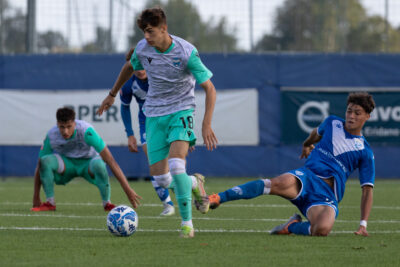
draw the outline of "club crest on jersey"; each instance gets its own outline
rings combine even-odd
[[[182,60],[179,58],[172,58],[172,62],[175,67],[179,67],[181,63]]]
[[[154,58],[148,57],[147,58],[147,59],[149,63],[150,65],[151,63],[153,59]]]
[[[363,141],[358,138],[355,138],[354,141],[354,147],[358,150],[359,150],[363,149],[364,145]]]

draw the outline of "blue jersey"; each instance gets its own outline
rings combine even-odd
[[[127,81],[123,86],[120,92],[120,97],[122,104],[127,105],[131,104],[132,96],[134,96],[136,100],[140,107],[140,109],[145,101],[149,86],[147,80],[143,81],[139,79],[134,75],[133,74],[132,78]]]
[[[311,153],[304,166],[321,178],[325,178],[334,177],[334,188],[337,201],[340,202],[343,197],[345,189],[345,184],[350,174],[357,168],[359,168],[359,179],[361,186],[368,185],[374,186],[375,174],[375,166],[373,153],[369,145],[364,137],[350,134],[344,129],[345,121],[339,117],[333,116],[328,116],[318,128],[318,134],[323,137]]]
[[[121,114],[125,129],[128,137],[134,134],[132,128],[131,118],[130,113],[130,104],[133,97],[134,97],[139,106],[139,110],[138,117],[141,135],[141,140],[143,144],[145,141],[144,135],[145,131],[145,121],[146,117],[143,112],[143,106],[147,93],[149,85],[147,80],[144,81],[139,79],[134,75],[125,83],[120,91],[121,109]]]

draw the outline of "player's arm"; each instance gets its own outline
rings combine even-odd
[[[141,199],[141,197],[130,187],[126,177],[118,164],[113,157],[111,153],[108,148],[109,147],[105,147],[100,153],[100,155],[110,168],[112,172],[120,184],[127,196],[133,207],[136,208],[140,203],[139,199]]]
[[[194,48],[188,61],[187,66],[189,70],[193,75],[196,80],[205,91],[206,96],[205,103],[205,112],[203,120],[202,129],[202,134],[204,142],[208,150],[213,150],[217,145],[218,141],[212,129],[211,125],[216,99],[216,91],[214,86],[210,79],[212,75],[211,71],[206,68],[202,62],[196,48]]]
[[[316,127],[312,131],[303,143],[302,152],[300,158],[308,158],[308,157],[313,149],[314,149],[314,144],[319,142],[321,140],[322,136],[319,135]]]
[[[354,234],[359,235],[368,236],[367,227],[367,222],[369,217],[373,202],[373,190],[375,178],[375,167],[374,156],[371,150],[370,152],[365,153],[367,154],[361,159],[359,166],[359,176],[360,184],[362,188],[362,192],[360,208],[361,210],[360,225],[358,229]]]
[[[103,112],[107,110],[111,107],[115,100],[115,98],[120,89],[129,79],[133,74],[133,68],[129,61],[127,61],[123,66],[112,88],[109,93],[103,101],[96,113],[101,116]]]
[[[362,188],[362,193],[360,209],[361,207],[361,214],[360,225],[358,231],[355,232],[356,235],[359,235],[368,236],[367,227],[367,222],[369,217],[373,202],[373,187],[369,185],[364,185]]]
[[[212,128],[212,118],[216,100],[216,91],[214,86],[210,79],[206,81],[199,85],[204,89],[206,95],[205,104],[205,111],[202,126],[202,134],[204,142],[208,150],[212,150],[217,147],[218,140],[217,139]]]
[[[85,135],[85,142],[89,145],[93,147],[100,155],[103,160],[110,168],[115,177],[116,177],[127,196],[133,207],[136,208],[140,201],[141,197],[130,187],[128,182],[125,176],[120,167],[113,157],[107,146],[106,146],[104,142],[95,130],[91,127],[86,130]]]
[[[34,176],[34,184],[33,203],[32,207],[38,207],[41,205],[40,192],[41,184],[39,168],[40,170],[40,160],[38,160],[37,167],[36,165]]]
[[[131,113],[130,108],[130,104],[132,100],[132,94],[131,89],[132,83],[128,82],[126,83],[125,83],[121,91],[120,97],[121,103],[121,114],[122,120],[124,125],[128,140],[128,147],[129,151],[138,153],[137,143],[132,127]]]

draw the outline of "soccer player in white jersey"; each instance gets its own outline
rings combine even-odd
[[[290,200],[309,221],[302,222],[302,217],[298,214],[293,215],[288,222],[280,225],[271,230],[271,234],[291,234],[321,236],[326,236],[330,233],[339,212],[338,203],[342,200],[345,189],[345,184],[349,176],[355,169],[359,168],[359,179],[362,189],[360,226],[354,234],[368,236],[367,224],[373,200],[373,190],[375,175],[375,168],[373,152],[361,132],[365,123],[369,118],[375,106],[372,96],[365,92],[350,93],[347,100],[347,108],[344,120],[335,116],[328,116],[319,127],[313,130],[303,144],[301,158],[307,158],[304,167],[290,171],[272,179],[262,179],[246,183],[220,193],[209,196],[210,200],[210,208],[215,209],[222,203],[239,199],[250,199],[265,194],[277,195]]]
[[[182,219],[181,228],[181,237],[194,237],[191,204],[191,190],[194,196],[196,207],[201,213],[206,213],[209,208],[208,197],[204,189],[204,177],[199,175],[195,177],[188,176],[186,172],[186,156],[190,147],[195,144],[196,138],[194,131],[194,112],[195,106],[194,89],[196,80],[206,92],[204,119],[202,125],[202,133],[205,145],[209,151],[217,147],[217,139],[212,129],[211,124],[216,98],[216,90],[210,79],[212,74],[201,61],[196,48],[191,44],[183,39],[168,33],[165,12],[159,7],[144,10],[137,21],[139,28],[143,30],[145,38],[138,43],[130,62],[124,65],[113,87],[99,109],[97,114],[101,114],[114,103],[114,98],[122,86],[130,77],[134,71],[145,69],[148,77],[149,87],[143,109],[146,116],[146,128],[148,156],[151,174],[160,186],[174,188]]]
[[[102,200],[103,207],[105,211],[109,211],[116,206],[110,202],[110,188],[108,172],[105,163],[107,163],[123,189],[133,207],[137,207],[140,198],[130,186],[123,172],[102,139],[90,124],[84,121],[79,120],[75,120],[75,113],[73,109],[65,107],[57,110],[56,115],[57,121],[57,125],[50,129],[47,134],[39,154],[39,159],[37,167],[35,171],[34,184],[33,207],[31,210],[36,212],[45,211],[56,211],[56,206],[54,192],[54,183],[60,185],[65,185],[75,177],[80,176],[99,189]],[[42,184],[46,197],[46,202],[41,203],[40,196],[40,190]]]

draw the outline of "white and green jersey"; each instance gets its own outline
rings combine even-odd
[[[172,45],[164,52],[159,52],[156,48],[149,45],[145,39],[142,39],[137,45],[134,53],[131,59],[131,64],[135,70],[146,70],[149,83],[149,87],[144,106],[144,112],[146,116],[153,117],[167,115],[181,110],[194,109],[195,105],[194,89],[196,80],[200,84],[208,80],[212,77],[212,72],[205,67],[200,58],[197,50],[193,45],[181,38],[176,36],[170,35],[172,39]]]
[[[105,143],[94,129],[92,125],[84,121],[80,120],[75,120],[76,124],[75,130],[73,135],[68,139],[64,139],[59,130],[57,126],[55,126],[49,130],[45,139],[39,155],[41,157],[48,154],[55,153],[71,158],[93,158],[97,156],[105,147]]]

